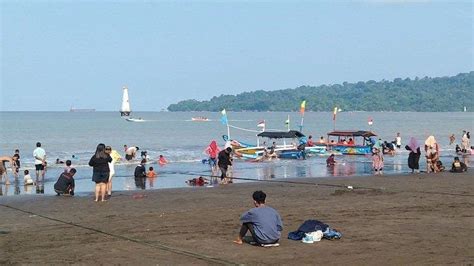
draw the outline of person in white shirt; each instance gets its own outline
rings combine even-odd
[[[24,170],[24,183],[25,187],[27,185],[33,185],[34,183],[34,182],[31,176],[30,175],[28,170]]]
[[[397,133],[396,140],[395,138],[395,143],[397,148],[400,149],[402,144],[400,133]]]
[[[41,181],[41,183],[44,179],[45,173],[46,158],[46,154],[45,150],[41,147],[41,143],[37,141],[36,146],[37,147],[33,152],[33,156],[35,160],[36,178],[36,182]]]

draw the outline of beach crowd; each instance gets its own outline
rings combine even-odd
[[[120,153],[102,143],[97,145],[95,153],[90,159],[88,164],[92,167],[92,180],[95,184],[94,201],[105,201],[112,196],[112,183],[115,172],[115,164],[122,159]],[[185,182],[193,186],[201,186],[207,184],[219,183],[223,184],[232,183],[231,172],[234,156],[240,155],[232,149],[231,141],[227,141],[223,149],[219,148],[216,141],[212,140],[203,152],[208,158],[201,161],[210,165],[212,176],[210,180],[201,176],[191,179]],[[420,173],[420,158],[426,158],[426,173],[435,173],[444,171],[446,167],[440,159],[440,145],[432,134],[422,143],[412,136],[404,147],[409,153],[407,163],[412,173]],[[383,141],[379,139],[370,139],[371,145],[371,155],[373,174],[378,175],[383,175],[384,163],[384,156],[390,156],[395,154],[397,150],[403,149],[401,134],[397,133],[394,141]],[[134,161],[140,151],[140,160],[134,171],[135,184],[137,188],[145,189],[146,179],[155,179],[158,174],[151,165],[147,170],[145,165],[151,161],[148,153],[135,146],[124,145],[123,149],[125,160]],[[48,166],[46,152],[38,141],[33,152],[35,171],[35,179],[32,178],[28,170],[23,170],[23,179],[25,187],[36,185],[36,193],[44,193],[44,178]],[[469,157],[474,151],[470,143],[470,132],[463,131],[460,143],[456,143],[455,133],[449,136],[449,145],[456,145],[455,151],[457,155],[451,163],[450,172],[462,172],[467,171]],[[72,167],[71,159],[63,161],[57,158],[55,164],[64,164],[64,170],[60,175],[54,185],[54,191],[59,195],[74,195],[74,176],[78,171]],[[0,156],[0,180],[6,184],[10,183],[6,163],[9,163],[13,177],[17,183],[20,176],[20,152],[17,148],[12,156]],[[276,145],[274,141],[271,147],[266,147],[265,142],[263,155],[254,161],[270,160],[277,157]],[[326,161],[328,167],[334,167],[338,164],[334,154],[330,154]],[[169,162],[162,154],[155,161],[160,166],[165,166]],[[308,140],[304,142],[305,147],[315,145],[310,135]],[[344,145],[354,145],[353,140],[349,139]],[[325,141],[321,136],[320,144]]]

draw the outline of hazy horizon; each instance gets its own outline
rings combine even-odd
[[[132,111],[159,111],[169,105],[186,99],[207,100],[215,96],[262,90],[269,91],[299,87],[304,85],[315,86],[372,80],[379,81],[396,79],[452,76],[473,71],[473,3],[469,1],[448,2],[430,1],[376,1],[366,0],[353,2],[293,2],[281,1],[259,2],[123,2],[90,2],[56,1],[52,2],[4,1],[0,2],[2,44],[0,52],[1,62],[0,111],[66,111],[70,108],[93,108],[99,111],[115,111],[120,109],[123,86],[128,86]]]

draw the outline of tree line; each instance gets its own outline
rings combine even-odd
[[[168,107],[168,111],[220,111],[224,108],[233,111],[298,111],[302,101],[306,99],[306,111],[330,111],[337,107],[345,111],[408,111],[439,112],[462,111],[465,106],[469,112],[474,110],[474,71],[467,73],[461,73],[455,76],[447,77],[429,77],[410,79],[397,78],[392,81],[383,80],[379,82],[372,80],[364,82],[351,83],[345,82],[341,84],[314,86],[301,86],[294,89],[289,89],[270,91],[259,90],[251,92],[246,92],[235,95],[220,95],[204,101],[193,100],[193,99],[181,101]]]

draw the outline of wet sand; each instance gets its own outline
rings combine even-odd
[[[471,173],[458,174],[443,173],[435,174],[324,178],[312,179],[286,180],[316,183],[321,185],[258,182],[228,185],[210,188],[203,187],[142,191],[116,192],[108,202],[95,203],[92,197],[64,197],[33,195],[0,198],[0,264],[71,264],[173,264],[333,264],[370,265],[381,264],[474,264],[474,178]],[[264,190],[267,194],[267,204],[278,210],[282,217],[284,225],[280,247],[262,248],[245,244],[240,246],[232,243],[238,231],[240,214],[252,206],[251,194],[256,190]],[[343,233],[343,239],[306,244],[286,239],[288,232],[295,231],[305,219],[318,219]],[[343,187],[349,185],[354,186],[354,191]],[[371,189],[357,189],[364,186]]]

